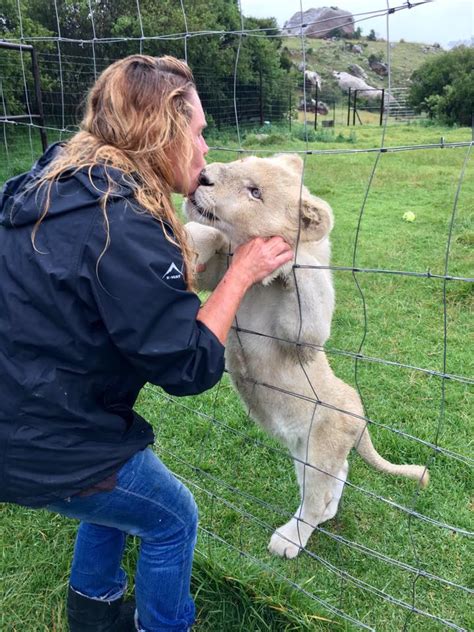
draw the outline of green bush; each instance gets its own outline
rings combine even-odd
[[[474,48],[460,46],[450,51],[439,55],[427,61],[412,74],[412,83],[409,96],[410,103],[419,112],[427,112],[428,116],[448,125],[458,124],[467,126],[471,125],[472,115],[474,107]]]

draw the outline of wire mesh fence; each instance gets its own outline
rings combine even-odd
[[[458,421],[466,420],[473,377],[454,354],[463,344],[459,339],[451,345],[452,323],[462,322],[451,301],[452,287],[460,296],[472,289],[472,273],[452,256],[462,194],[471,163],[472,140],[390,145],[390,118],[411,115],[402,89],[391,86],[390,45],[390,15],[425,3],[405,3],[355,15],[355,24],[385,14],[387,22],[388,93],[394,95],[396,103],[385,106],[379,144],[375,146],[322,148],[310,142],[308,134],[319,98],[328,103],[327,119],[336,120],[336,109],[345,111],[347,103],[321,91],[312,105],[314,87],[304,80],[306,41],[300,29],[287,35],[300,41],[303,70],[298,77],[274,78],[258,71],[250,82],[238,71],[251,42],[279,37],[274,28],[245,28],[242,14],[234,30],[193,29],[185,0],[175,4],[183,19],[182,32],[150,31],[137,0],[135,18],[138,35],[116,37],[104,31],[99,5],[88,3],[87,31],[63,36],[73,6],[53,1],[52,33],[24,37],[20,2],[16,8],[20,36],[5,40],[37,47],[42,80],[42,102],[46,128],[53,140],[65,138],[76,129],[86,89],[109,63],[132,51],[159,54],[168,50],[187,59],[196,43],[216,41],[228,43],[221,51],[232,59],[233,74],[215,76],[200,65],[192,69],[210,123],[219,131],[231,129],[235,133],[230,143],[216,136],[215,157],[238,158],[249,153],[266,156],[275,148],[245,148],[241,133],[246,127],[261,128],[268,121],[291,127],[299,107],[304,121],[303,145],[278,148],[281,153],[299,153],[304,163],[301,191],[305,175],[326,168],[354,169],[359,183],[352,204],[349,244],[340,250],[338,265],[305,264],[298,261],[299,240],[293,272],[300,335],[290,339],[235,323],[232,336],[247,354],[255,341],[293,345],[305,390],[287,390],[279,383],[228,373],[214,390],[199,398],[175,399],[151,386],[142,393],[140,407],[157,427],[157,450],[195,494],[201,509],[201,551],[236,574],[240,568],[245,578],[259,572],[260,592],[272,591],[273,581],[282,582],[301,595],[300,607],[307,612],[323,614],[352,628],[391,630],[469,629],[469,587],[466,580],[468,542],[472,535],[464,504],[442,510],[415,485],[365,477],[363,467],[353,460],[348,480],[317,465],[307,457],[315,419],[325,411],[341,414],[366,427],[404,462],[420,462],[434,473],[432,486],[441,486],[443,494],[451,494],[450,485],[467,486],[473,463],[466,441],[452,440]],[[411,267],[409,255],[385,259],[391,265],[380,265],[370,257],[371,237],[363,230],[368,216],[378,217],[383,231],[383,213],[372,199],[383,183],[405,176],[398,186],[409,186],[408,156],[418,152],[436,156],[449,151],[458,172],[442,204],[447,228],[444,235],[433,233],[436,266]],[[4,63],[0,86],[5,178],[16,172],[19,146],[35,160],[39,152],[36,112],[38,96],[25,51],[1,51]],[[270,556],[265,548],[276,527],[292,518],[299,492],[292,473],[294,463],[305,479],[317,471],[344,485],[345,491],[337,516],[325,525],[308,524],[301,512],[294,514],[299,529],[309,526],[316,530],[310,542],[295,541],[300,555],[292,561]],[[255,413],[236,398],[230,383],[248,380],[250,389],[260,389],[286,406],[303,401],[309,433],[297,457],[251,423]],[[305,314],[300,299],[302,275],[330,269],[337,285],[337,299],[346,309],[333,325],[336,333],[325,346],[309,342],[300,333]],[[337,374],[354,384],[364,407],[362,414],[321,397],[306,369],[305,352],[327,355]],[[371,324],[375,304],[389,315],[377,317],[379,327],[393,314],[398,314],[408,334],[387,324],[387,331],[400,336],[406,354],[374,348]],[[418,297],[420,292],[433,297],[437,318],[436,327],[421,306],[403,314],[410,296]],[[12,118],[20,112],[28,117],[26,121]],[[411,318],[416,317],[418,328],[411,328]],[[354,330],[351,336],[337,330]],[[447,549],[455,552],[448,562]],[[301,485],[304,504],[305,483]]]

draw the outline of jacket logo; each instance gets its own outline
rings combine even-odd
[[[166,279],[167,280],[178,279],[183,277],[183,272],[177,266],[174,262],[172,262],[167,270],[164,274],[162,278]]]

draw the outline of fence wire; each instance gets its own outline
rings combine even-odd
[[[310,437],[320,410],[335,411],[422,450],[426,470],[438,459],[455,462],[467,471],[474,463],[474,458],[443,445],[442,431],[446,423],[447,385],[472,386],[474,377],[448,372],[448,284],[472,284],[474,278],[450,273],[450,257],[460,194],[471,156],[472,142],[448,142],[391,146],[385,144],[391,108],[390,98],[384,113],[379,146],[373,147],[329,149],[311,148],[309,138],[308,86],[304,78],[307,42],[304,36],[303,7],[299,1],[301,24],[286,36],[299,39],[303,69],[300,87],[303,95],[304,149],[278,152],[300,154],[304,162],[300,186],[300,204],[310,156],[374,155],[359,209],[352,248],[351,266],[294,264],[292,271],[298,305],[298,334],[291,340],[241,326],[237,317],[233,329],[244,357],[249,352],[245,342],[249,336],[295,345],[299,367],[312,394],[308,396],[263,381],[248,379],[252,389],[260,388],[308,403],[312,409],[302,458],[294,455],[257,431],[251,429],[252,409],[246,409],[243,423],[235,423],[234,416],[242,417],[242,411],[227,404],[228,383],[225,377],[208,398],[179,400],[148,386],[143,395],[163,426],[173,428],[175,414],[182,414],[202,429],[201,442],[189,453],[171,439],[159,441],[156,450],[180,468],[177,474],[201,500],[206,498],[206,512],[202,517],[200,548],[211,556],[222,547],[302,594],[309,603],[354,627],[366,629],[395,629],[371,618],[371,604],[381,600],[399,613],[399,629],[467,629],[440,613],[441,603],[427,600],[420,605],[419,586],[423,581],[433,588],[471,596],[473,589],[433,568],[432,561],[423,558],[418,541],[423,537],[442,549],[451,538],[468,539],[474,532],[455,524],[456,513],[447,521],[428,503],[422,501],[419,487],[408,501],[399,501],[322,469],[310,461]],[[361,264],[361,229],[377,172],[389,153],[447,150],[465,151],[452,206],[442,272],[371,268]],[[40,63],[58,76],[56,88],[47,94],[56,115],[43,127],[35,120],[24,52],[19,50],[22,86],[7,86],[0,76],[4,152],[8,165],[13,163],[14,149],[6,127],[26,129],[32,162],[38,155],[31,132],[40,126],[57,134],[59,139],[77,129],[77,117],[66,102],[66,98],[77,104],[85,95],[74,91],[77,84],[64,73],[64,61],[74,57],[85,66],[78,69],[78,75],[94,79],[112,61],[109,57],[99,55],[98,46],[136,41],[140,53],[150,41],[181,41],[184,59],[188,60],[188,44],[194,38],[237,36],[231,100],[221,111],[234,125],[238,143],[212,145],[213,152],[268,155],[273,149],[248,149],[243,146],[240,100],[245,100],[250,113],[258,112],[261,105],[239,80],[239,60],[247,38],[275,38],[274,28],[246,29],[239,0],[240,30],[190,30],[185,0],[180,0],[184,32],[146,34],[139,0],[135,0],[140,37],[96,37],[95,15],[99,8],[88,0],[92,37],[71,38],[61,36],[61,6],[54,0],[57,35],[24,37],[21,4],[16,0],[21,37],[8,40],[22,44],[54,43],[57,52],[41,52]],[[442,365],[439,370],[365,353],[370,318],[362,280],[372,275],[412,279],[441,285],[443,322]],[[330,344],[323,346],[307,343],[303,336],[303,317],[298,271],[312,269],[351,274],[360,305],[362,333],[356,349],[340,349]],[[382,541],[377,548],[364,541],[363,531],[358,540],[348,538],[337,521],[325,527],[309,524],[302,515],[307,479],[315,471],[345,484],[348,493],[382,507],[390,524],[404,525],[404,549],[398,557],[387,552]],[[361,369],[373,365],[422,376],[439,382],[439,409],[432,435],[424,438],[404,429],[403,419],[376,419],[370,411],[371,401],[362,394]],[[253,547],[252,537],[260,544],[274,532],[275,525],[292,518],[291,506],[274,502],[279,492],[278,473],[266,485],[266,493],[261,495],[253,488],[243,451],[250,445],[254,464],[274,464],[277,472],[288,472],[293,462],[302,472],[300,509],[295,513],[299,533],[310,525],[316,529],[307,547],[299,535],[300,556],[286,566],[269,558],[264,549]],[[353,362],[353,380],[365,411],[362,416],[323,400],[307,371],[303,353],[307,349]],[[388,63],[388,94],[392,89],[390,18],[395,13],[428,4],[429,0],[399,4],[392,8],[388,0],[385,7],[355,14],[351,25],[386,16],[386,52]],[[213,468],[212,450],[226,450],[230,445],[238,447],[226,476]],[[354,559],[379,565],[382,587],[356,574]],[[28,118],[24,123],[8,118],[8,99],[23,98]],[[65,54],[62,47],[72,44],[90,47],[91,56]],[[391,575],[403,576],[404,596],[396,593],[397,585],[391,586]],[[356,506],[351,497],[350,506],[343,496],[338,513],[350,513]],[[320,575],[328,581],[327,592],[312,580]],[[228,519],[235,524],[234,537],[222,526]],[[200,69],[194,69],[197,80],[208,81]],[[300,244],[301,225],[295,248],[297,261]],[[359,597],[366,606],[353,606]],[[306,576],[309,563],[314,576]],[[313,542],[321,537],[321,548]]]

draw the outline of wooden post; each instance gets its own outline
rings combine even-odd
[[[353,126],[355,126],[356,120],[357,102],[357,95],[358,89],[354,90],[354,94],[353,113]]]
[[[260,65],[259,72],[259,97],[260,119],[260,125],[263,126],[264,122],[263,101],[263,78],[262,69]]]

